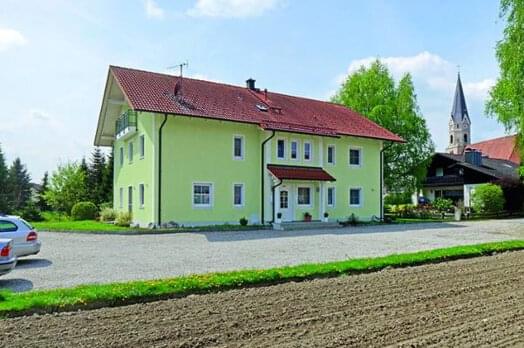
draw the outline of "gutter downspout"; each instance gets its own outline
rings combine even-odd
[[[264,175],[265,171],[264,165],[265,161],[265,144],[269,141],[274,137],[276,133],[274,129],[271,135],[262,142],[261,147],[261,224],[265,224],[265,203],[264,199],[265,185]]]
[[[280,179],[279,183],[275,185],[272,186],[272,195],[273,199],[272,212],[272,219],[271,223],[275,223],[275,189],[281,185],[282,185],[283,181],[283,180]]]
[[[158,132],[159,145],[158,152],[158,225],[160,228],[161,224],[161,215],[162,193],[162,131],[165,124],[166,124],[168,115],[164,113],[164,118],[163,122],[162,122]]]
[[[391,143],[387,146],[382,148],[380,152],[380,220],[383,221],[384,219],[384,199],[383,194],[384,176],[383,171],[384,173],[384,151],[392,147],[393,143]]]

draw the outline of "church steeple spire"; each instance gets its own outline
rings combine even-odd
[[[462,85],[460,76],[460,72],[458,72],[455,92],[452,109],[451,113],[451,117],[455,123],[460,123],[465,119],[469,119],[469,117],[465,99]]]
[[[457,77],[457,81],[449,125],[449,144],[447,148],[447,152],[454,154],[462,154],[466,146],[470,144],[470,129],[471,123],[468,112],[462,85],[460,74],[460,71]]]

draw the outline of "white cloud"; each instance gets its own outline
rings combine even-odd
[[[197,1],[194,7],[187,11],[188,14],[192,16],[216,17],[231,18],[241,18],[258,16],[274,8],[280,0],[197,0]]]
[[[25,37],[19,32],[13,29],[5,28],[0,28],[0,51],[4,51],[14,46],[20,46],[25,45],[27,41]]]
[[[153,0],[145,0],[144,3],[146,14],[148,18],[160,19],[164,18],[165,13],[163,9]]]

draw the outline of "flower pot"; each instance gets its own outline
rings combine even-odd
[[[458,208],[455,208],[454,215],[454,220],[456,221],[460,221],[461,219],[462,213],[462,209]]]

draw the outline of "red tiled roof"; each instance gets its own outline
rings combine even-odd
[[[333,103],[269,92],[253,91],[246,88],[184,77],[182,83],[179,77],[133,69],[111,66],[110,70],[134,110],[195,116],[256,124],[265,129],[330,136],[347,135],[380,139],[399,142],[403,142],[403,139],[348,108]],[[261,111],[257,105],[266,106],[267,111]],[[173,94],[178,83],[178,94]]]
[[[510,161],[520,165],[520,156],[518,148],[516,135],[507,136],[488,140],[469,145],[468,148],[472,148],[482,152],[482,154],[490,158],[497,159],[502,159]]]
[[[337,180],[323,169],[319,167],[290,166],[288,165],[274,165],[270,164],[266,166],[270,172],[279,179],[284,180],[304,180],[327,181],[335,181]]]

